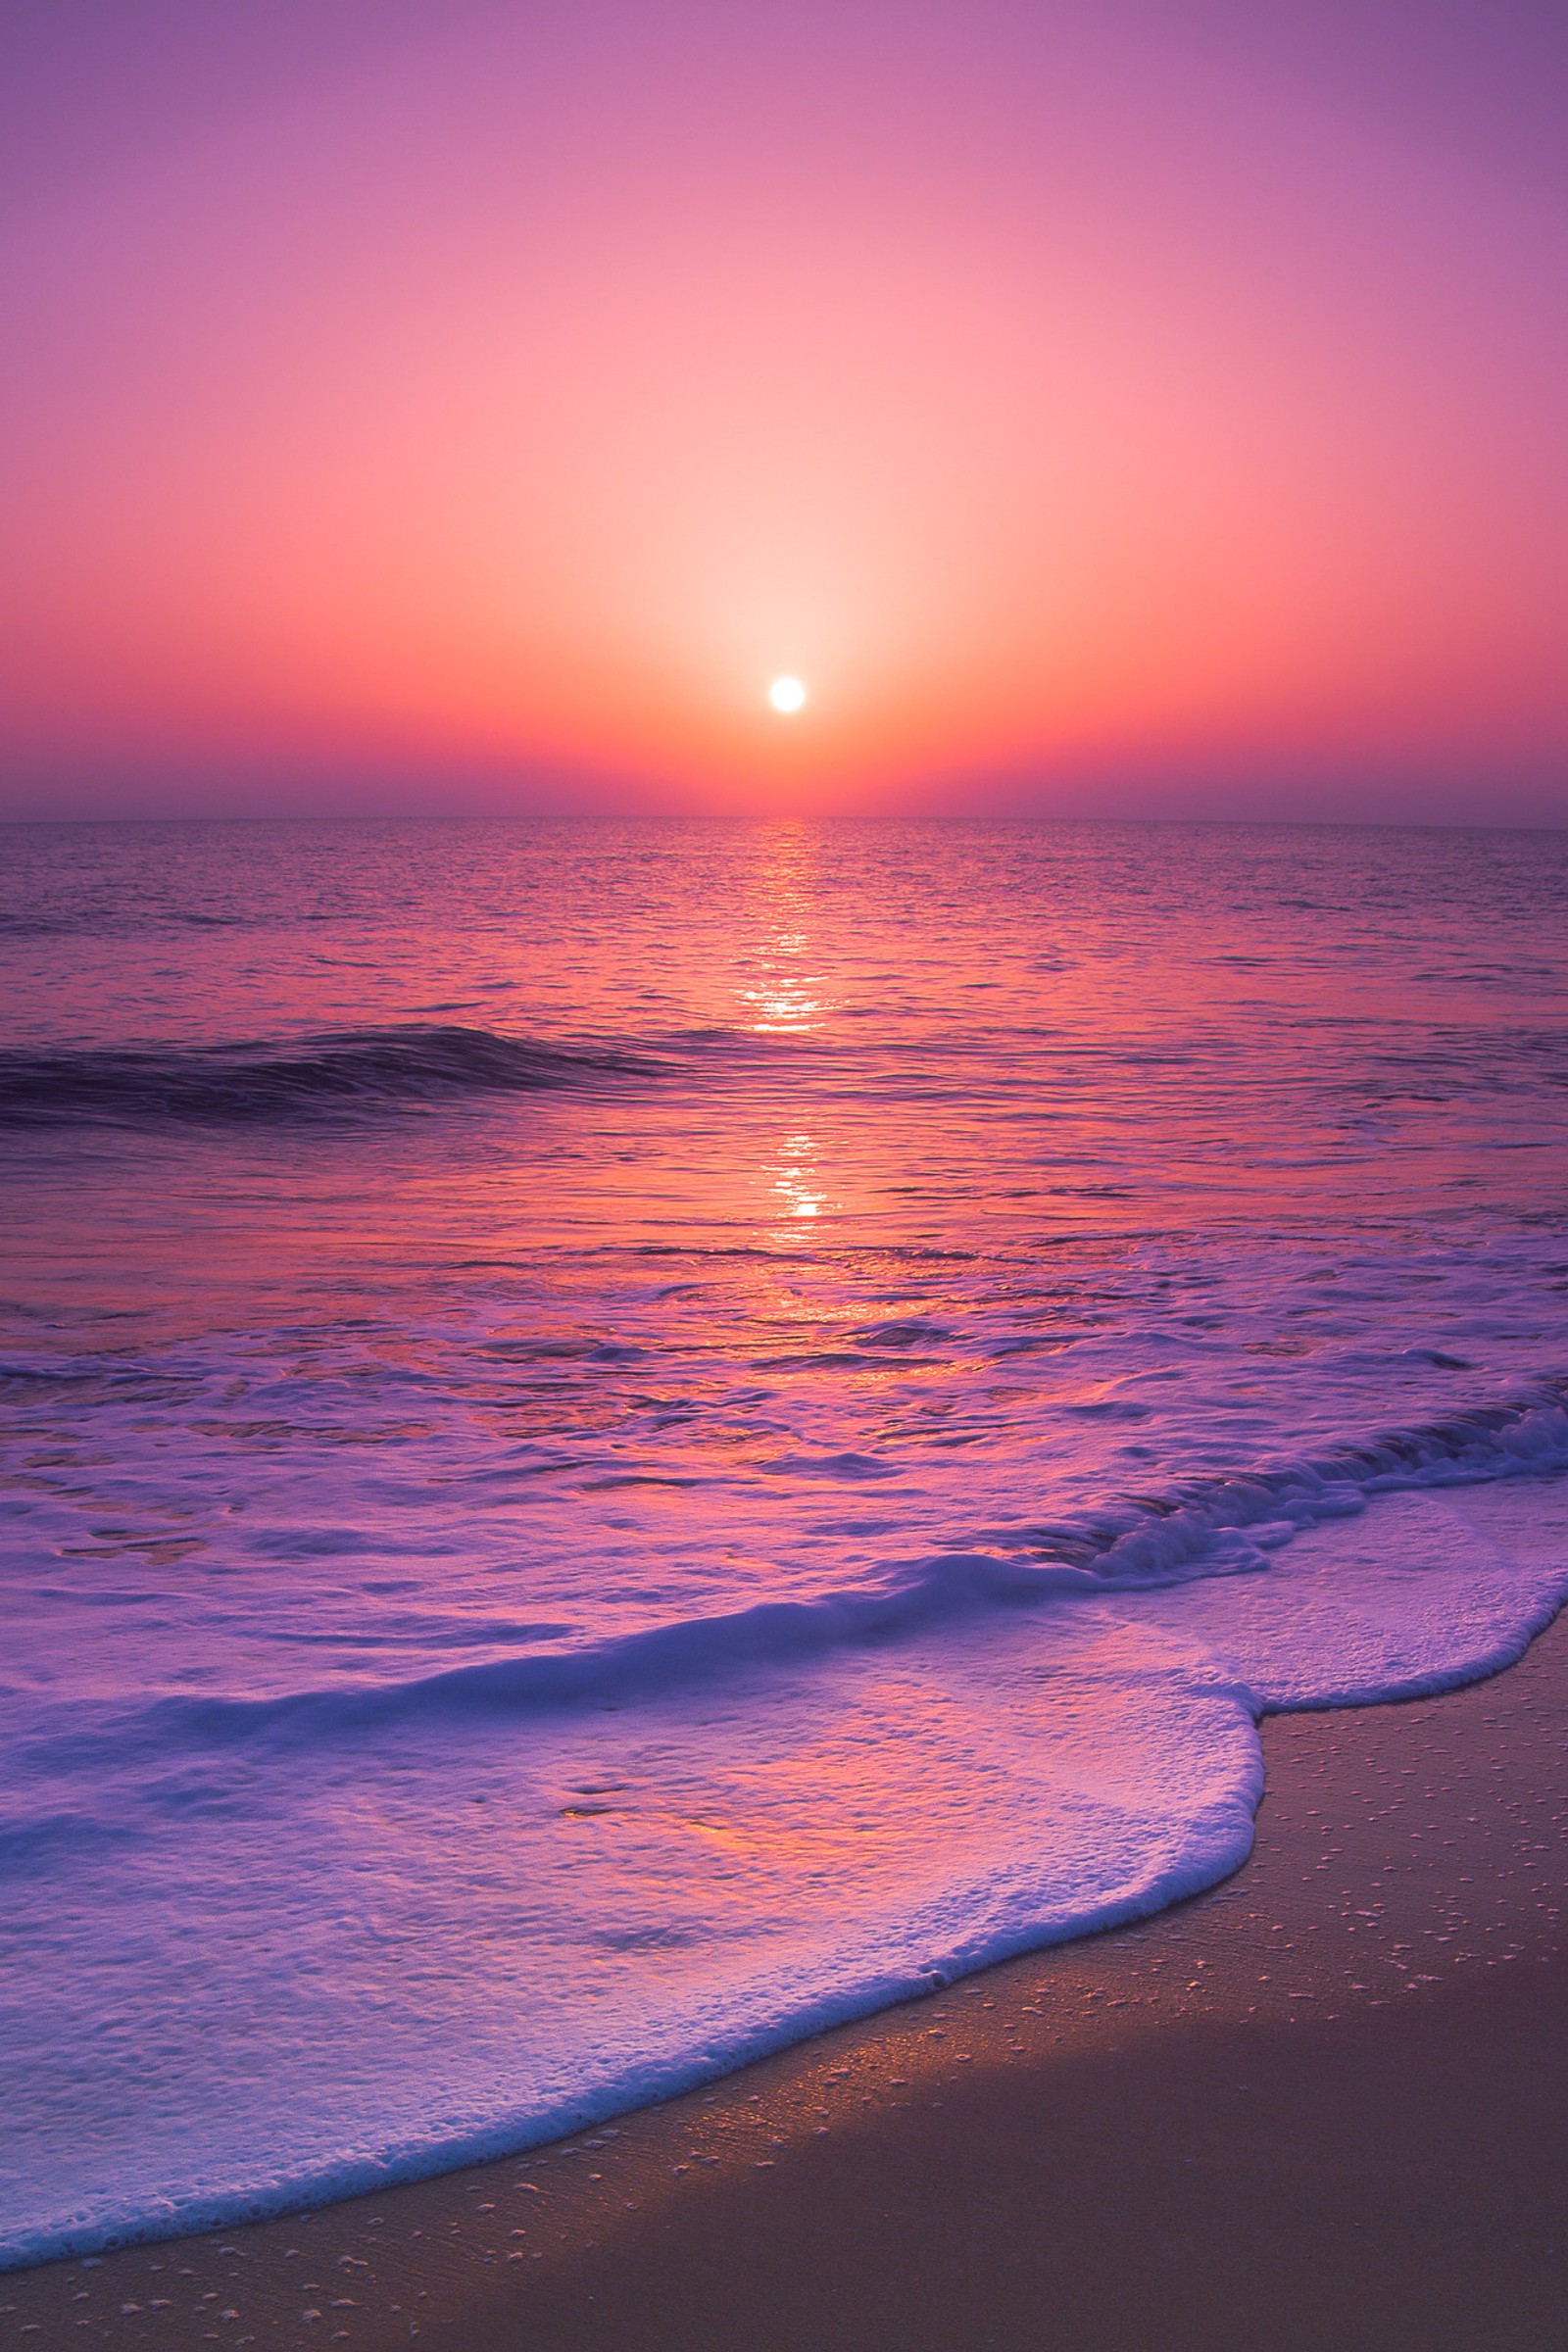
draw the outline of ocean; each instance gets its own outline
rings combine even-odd
[[[548,2140],[1020,1950],[1153,1912],[1242,1864],[1261,1789],[1257,1717],[1442,1690],[1508,1664],[1568,1595],[1568,1561],[1544,1484],[1568,1468],[1568,835],[1411,828],[592,822],[28,826],[0,830],[0,1376],[5,1640],[0,1645],[0,2261],[18,2264],[284,2210]]]

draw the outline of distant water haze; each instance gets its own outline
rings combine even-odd
[[[8,118],[0,178],[0,281],[13,330],[0,409],[0,806],[18,813],[572,808],[1561,817],[1565,590],[1561,21],[1545,9],[1407,5],[1263,12],[1218,0],[1118,0],[1115,6],[687,6],[198,8],[183,0],[67,1],[0,27]],[[766,701],[781,673],[809,697],[787,726]]]

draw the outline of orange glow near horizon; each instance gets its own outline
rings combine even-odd
[[[612,10],[603,38],[537,44],[503,15],[469,10],[449,39],[55,199],[9,232],[10,312],[33,323],[7,401],[9,553],[0,564],[0,763],[22,805],[33,776],[204,777],[235,773],[234,808],[264,775],[416,776],[496,808],[547,800],[757,811],[968,805],[969,778],[1014,779],[1050,808],[1054,778],[1193,775],[1420,766],[1556,774],[1568,732],[1558,635],[1567,587],[1554,377],[1537,323],[1540,269],[1520,193],[1385,147],[1285,87],[1191,65],[1112,17],[1096,34],[1048,10],[1054,40],[1021,71],[924,12],[910,22],[897,87],[862,20],[810,22],[791,70],[764,11],[744,38],[699,7],[662,41]],[[809,681],[808,710],[781,726],[765,686],[784,672]]]

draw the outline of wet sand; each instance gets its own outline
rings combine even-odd
[[[477,2352],[1555,2352],[1568,2336],[1568,1947],[1562,1931],[1568,1753],[1568,1615],[1507,1675],[1437,1700],[1267,1722],[1268,1785],[1253,1860],[1230,1883],[1142,1926],[1022,1959],[559,2147],[292,2219],[0,2278],[0,2341],[29,2347],[344,2346],[355,2352],[437,2341]]]

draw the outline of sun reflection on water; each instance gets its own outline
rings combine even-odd
[[[806,926],[819,903],[818,840],[810,828],[792,822],[766,828],[757,877],[757,900],[761,935],[751,979],[740,986],[739,995],[754,1032],[810,1034],[833,1008],[821,994],[825,973],[807,966],[821,960]]]
[[[773,1191],[785,1206],[785,1213],[794,1219],[813,1219],[821,1214],[825,1205],[825,1197],[817,1173],[810,1164],[816,1155],[817,1146],[808,1134],[796,1134],[787,1138],[781,1147],[779,1164],[773,1181]]]

